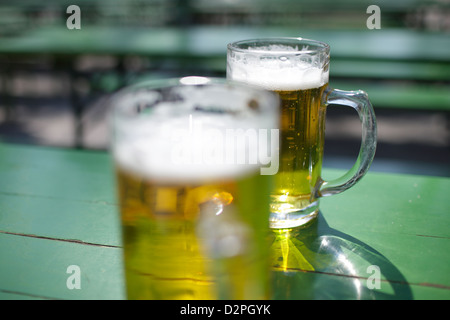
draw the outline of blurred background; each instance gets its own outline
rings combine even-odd
[[[108,149],[108,98],[121,87],[141,80],[196,75],[225,77],[226,67],[226,44],[232,41],[255,37],[286,36],[311,38],[329,43],[331,47],[330,85],[335,88],[367,91],[373,103],[378,121],[378,149],[371,171],[377,171],[450,176],[449,120],[450,102],[450,0],[277,0],[80,0],[12,1],[0,0],[0,142],[39,145],[66,148],[75,148],[104,151]],[[325,151],[325,167],[350,168],[359,150],[361,131],[359,119],[352,109],[329,106],[328,110]],[[74,12],[66,10],[71,4],[80,7],[80,29],[70,29]],[[371,4],[380,7],[379,28],[372,28],[376,12],[366,10]]]

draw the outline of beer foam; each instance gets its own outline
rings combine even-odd
[[[219,159],[219,163],[215,163],[214,152],[249,152],[242,146],[236,149],[234,145],[219,145],[220,133],[235,126],[231,119],[226,119],[213,116],[200,116],[193,120],[186,117],[174,118],[167,122],[163,123],[146,119],[145,123],[129,123],[121,129],[130,134],[114,144],[113,153],[117,164],[121,169],[133,174],[154,180],[177,184],[182,183],[199,183],[211,180],[224,179],[224,180],[242,176],[253,173],[260,168],[257,164],[250,164],[226,163],[225,158]],[[219,122],[222,126],[217,128]]]
[[[227,75],[230,79],[262,87],[269,90],[285,91],[286,90],[303,90],[321,87],[327,83],[329,78],[329,71],[321,68],[317,67],[313,57],[309,56],[307,57],[311,61],[302,61],[301,51],[307,51],[307,48],[300,50],[296,47],[285,46],[281,45],[272,45],[270,46],[263,46],[249,49],[248,53],[239,53],[234,57],[228,57],[228,62]],[[258,53],[265,51],[269,51],[277,56],[263,56],[258,58],[252,52]],[[300,53],[297,55],[292,55],[293,52]]]

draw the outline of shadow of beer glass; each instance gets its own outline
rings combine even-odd
[[[379,252],[362,242],[346,234],[329,227],[322,214],[318,214],[318,219],[306,228],[276,229],[271,230],[271,258],[274,293],[273,299],[285,300],[306,299],[330,300],[335,299],[354,299],[358,300],[375,299],[383,300],[398,299],[407,300],[412,298],[412,292],[406,280],[399,270],[385,257]]]

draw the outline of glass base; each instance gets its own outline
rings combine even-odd
[[[269,227],[273,229],[280,229],[298,227],[302,226],[306,226],[312,221],[316,218],[319,212],[319,201],[317,200],[311,203],[310,202],[299,209],[285,203],[286,204],[275,203],[271,205],[271,210],[269,218]]]

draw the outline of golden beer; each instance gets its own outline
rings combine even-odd
[[[251,248],[242,247],[241,238],[249,237],[263,239],[267,224],[267,215],[269,184],[268,177],[260,175],[258,171],[248,175],[227,180],[178,185],[136,176],[118,168],[117,172],[122,224],[127,295],[128,299],[217,299],[225,297],[236,299],[268,299],[267,275],[260,266],[267,258],[264,251],[265,243],[259,243]]]
[[[276,91],[281,99],[281,137],[280,168],[278,173],[275,177],[275,186],[272,196],[271,211],[277,213],[293,211],[306,207],[315,201],[315,191],[321,175],[324,141],[326,108],[322,100],[327,84],[317,88],[287,91]]]

